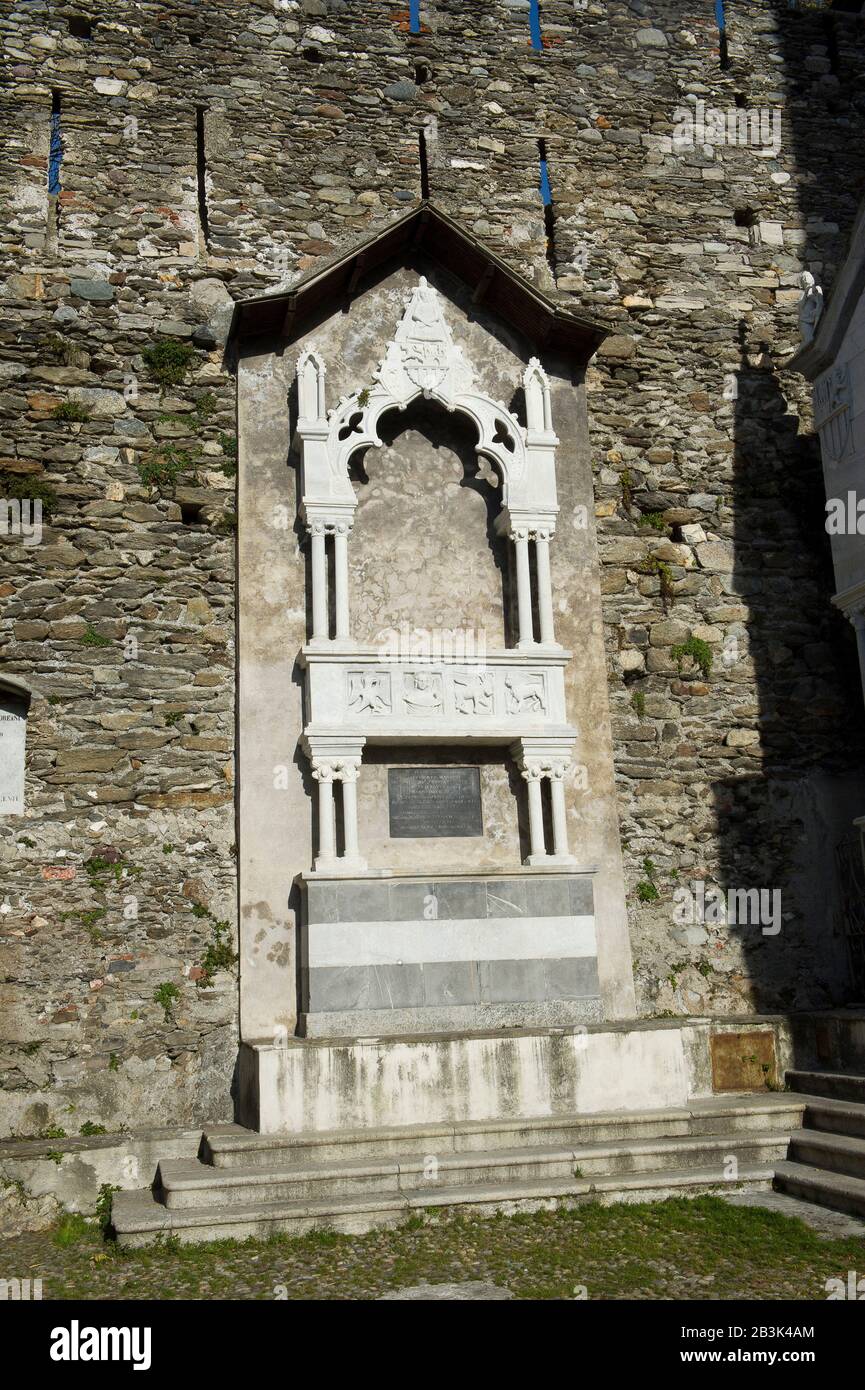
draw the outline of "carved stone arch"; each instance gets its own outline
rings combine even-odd
[[[555,479],[555,448],[558,441],[552,429],[549,384],[537,358],[530,361],[523,378],[527,405],[527,425],[523,425],[505,404],[475,389],[473,370],[451,335],[437,293],[422,276],[412,293],[402,319],[371,384],[344,397],[324,416],[324,363],[314,348],[307,348],[297,364],[303,498],[306,515],[333,502],[350,505],[353,493],[349,479],[350,458],[359,450],[382,447],[378,427],[382,416],[394,409],[403,410],[421,395],[470,418],[477,432],[476,453],[489,459],[501,476],[503,507],[509,515],[522,514],[553,529],[557,507]]]
[[[382,446],[379,425],[383,417],[395,410],[402,412],[419,398],[435,401],[450,413],[457,412],[470,420],[477,431],[476,454],[489,458],[496,467],[503,481],[503,499],[506,506],[511,485],[522,481],[526,466],[525,430],[504,405],[481,393],[467,392],[450,399],[438,390],[423,391],[419,388],[403,398],[398,398],[379,384],[343,399],[329,419],[328,452],[331,470],[337,478],[347,478],[352,457],[358,451]],[[512,450],[498,437],[503,427],[513,445]]]

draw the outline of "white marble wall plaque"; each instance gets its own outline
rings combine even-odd
[[[26,712],[27,708],[26,700],[7,691],[0,690],[0,816],[24,814]]]

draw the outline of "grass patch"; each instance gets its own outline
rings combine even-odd
[[[480,1219],[458,1219],[439,1211],[436,1221],[411,1218],[398,1228],[354,1236],[321,1229],[304,1236],[184,1246],[171,1236],[141,1251],[103,1245],[99,1256],[99,1227],[75,1221],[73,1238],[60,1256],[50,1233],[34,1233],[21,1238],[35,1266],[44,1272],[46,1297],[57,1299],[273,1299],[276,1285],[292,1300],[361,1300],[410,1284],[484,1281],[510,1288],[519,1299],[573,1299],[577,1288],[585,1288],[588,1299],[669,1299],[826,1300],[826,1279],[842,1277],[862,1264],[862,1236],[823,1240],[801,1221],[764,1208],[733,1206],[718,1196],[603,1206],[590,1201],[573,1208]]]
[[[64,1214],[53,1233],[54,1244],[61,1248],[66,1248],[77,1243],[83,1238],[90,1235],[91,1228],[82,1214],[72,1212]]]

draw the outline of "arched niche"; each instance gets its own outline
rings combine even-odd
[[[358,503],[350,545],[349,582],[352,635],[361,643],[380,643],[413,633],[416,650],[423,651],[424,642],[463,643],[471,649],[505,646],[508,605],[508,556],[506,539],[496,532],[495,523],[501,507],[501,482],[486,458],[478,456],[476,426],[467,416],[446,410],[439,402],[417,398],[404,410],[394,408],[379,419],[377,428],[383,447],[353,453],[349,472]]]

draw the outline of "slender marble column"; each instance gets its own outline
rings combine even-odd
[[[530,573],[528,531],[519,530],[512,533],[516,551],[519,646],[524,647],[534,644],[532,616],[531,582]]]
[[[319,787],[319,848],[318,861],[325,865],[331,864],[335,858],[335,831],[333,785],[333,768],[329,765],[321,765],[313,771]]]
[[[359,768],[352,766],[344,766],[341,773],[342,786],[343,828],[345,859],[354,860],[359,859],[357,800],[357,781],[359,774]]]
[[[535,537],[536,551],[539,613],[540,621],[540,641],[545,644],[554,644],[555,640],[549,547],[550,535],[548,531],[538,530]]]
[[[328,608],[327,579],[324,523],[314,522],[312,526],[312,582],[313,640],[319,642],[327,640],[329,635],[328,626]]]
[[[551,789],[554,853],[556,857],[569,857],[567,822],[564,779],[565,771],[564,765],[554,765],[551,774]]]
[[[336,639],[348,639],[349,635],[348,559],[348,526],[344,523],[337,523],[334,534],[335,605],[336,613]]]
[[[523,771],[523,776],[527,783],[529,812],[530,844],[530,853],[532,857],[544,856],[546,852],[543,823],[543,814],[541,780],[541,769],[535,765],[531,765]]]

